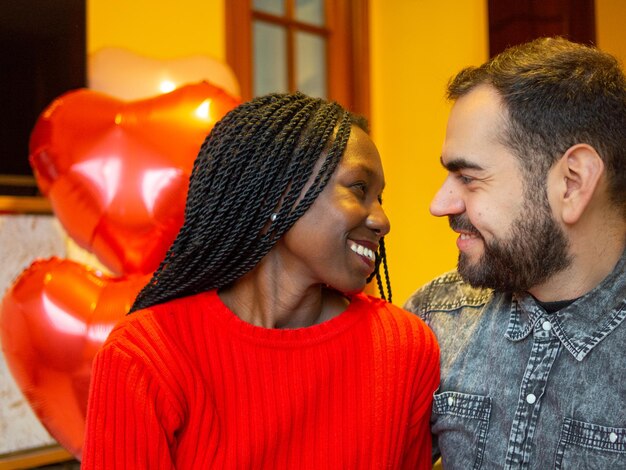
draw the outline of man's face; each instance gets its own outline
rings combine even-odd
[[[441,158],[442,163],[450,173],[431,203],[430,212],[436,216],[448,216],[453,230],[459,234],[457,245],[460,251],[458,269],[462,277],[473,286],[508,291],[525,291],[542,283],[569,265],[568,244],[565,234],[554,218],[543,185],[524,186],[525,180],[516,156],[500,141],[505,125],[505,112],[498,95],[490,86],[482,85],[457,100],[451,112]]]

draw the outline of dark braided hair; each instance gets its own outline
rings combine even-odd
[[[149,307],[173,299],[227,286],[255,267],[277,242],[309,208],[326,185],[344,153],[353,124],[367,131],[365,120],[348,112],[336,103],[295,93],[265,95],[245,103],[227,113],[215,126],[202,145],[194,164],[189,184],[184,223],[162,262],[148,283],[137,296],[130,312]],[[382,239],[375,272],[381,295],[385,299],[378,267],[382,261],[387,275],[384,244]],[[325,151],[325,159],[312,184],[301,198],[303,189],[313,175],[315,165]],[[278,207],[278,211],[268,229],[268,221]],[[387,276],[387,291],[391,297],[390,284]]]

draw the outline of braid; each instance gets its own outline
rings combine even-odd
[[[232,110],[218,122],[202,144],[191,173],[183,226],[151,279],[135,299],[131,312],[173,299],[227,286],[255,267],[277,242],[310,207],[329,181],[345,150],[353,123],[365,128],[364,121],[341,108],[338,104],[308,97],[300,93],[266,95],[243,104]],[[303,189],[311,180],[321,155],[326,157],[303,197]],[[268,226],[268,219],[278,209],[277,219]],[[381,254],[384,259],[384,247],[381,242]]]
[[[367,280],[368,284],[372,279],[376,278],[379,293],[382,299],[386,300],[391,303],[392,301],[392,294],[389,274],[388,269],[384,237],[379,240],[379,250],[377,254],[376,252],[375,268],[373,272]],[[385,292],[380,271],[380,265],[383,265],[385,280],[386,281],[387,295]]]
[[[380,244],[379,251],[382,262],[383,265],[387,291],[387,295],[386,296],[382,287],[382,283],[381,276],[378,270],[376,270],[376,275],[380,293],[382,298],[386,300],[391,303],[392,301],[392,295],[390,279],[386,254],[386,250],[384,242],[384,239],[381,239]]]

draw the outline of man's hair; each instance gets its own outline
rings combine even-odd
[[[595,48],[571,42],[562,38],[542,38],[506,50],[479,67],[468,67],[457,74],[448,84],[447,97],[453,101],[468,93],[475,87],[482,84],[490,85],[499,93],[506,110],[506,123],[502,140],[518,157],[528,183],[534,188],[543,187],[548,171],[567,149],[578,143],[586,143],[594,148],[605,163],[610,196],[626,215],[626,80],[618,62],[614,57]]]
[[[307,210],[325,187],[344,153],[353,124],[367,131],[367,121],[350,113],[337,104],[295,93],[266,95],[245,103],[232,110],[217,123],[202,145],[191,174],[183,225],[165,257],[149,282],[138,295],[132,307],[131,312],[173,299],[229,285],[252,269]],[[382,239],[375,272],[383,298],[382,280],[378,268],[382,259],[387,274],[384,244]],[[315,175],[316,164],[323,155],[324,161]],[[390,285],[387,277],[388,296]]]

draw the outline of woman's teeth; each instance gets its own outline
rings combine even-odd
[[[375,255],[374,251],[368,248],[353,242],[350,246],[350,249],[356,253],[365,257],[372,261],[375,261]]]

